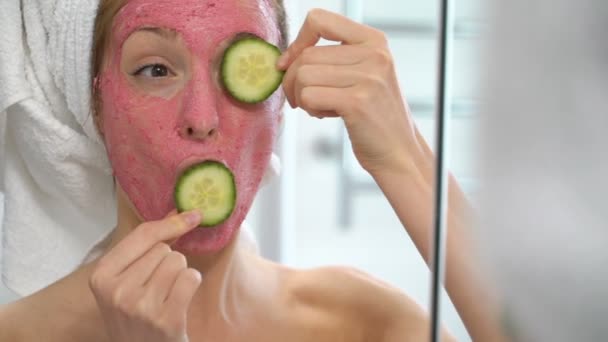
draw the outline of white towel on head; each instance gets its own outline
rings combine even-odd
[[[20,295],[28,295],[61,278],[82,264],[108,235],[116,224],[116,213],[111,170],[105,149],[96,131],[90,105],[92,35],[99,0],[0,0],[0,19],[3,28],[0,37],[0,132],[7,131],[0,136],[0,192],[4,192],[5,206],[2,228],[2,276],[6,285]],[[278,172],[278,159],[274,155],[266,179]]]
[[[5,194],[5,209],[3,223],[3,250],[2,261],[3,281],[14,291],[22,295],[27,295],[51,283],[76,268],[93,245],[106,236],[115,224],[115,209],[111,171],[104,148],[97,135],[90,111],[90,60],[93,28],[98,0],[3,0],[0,4],[3,31],[0,37],[0,112],[6,129],[0,148],[2,190]]]

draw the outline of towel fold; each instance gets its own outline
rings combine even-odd
[[[50,284],[72,271],[84,262],[95,246],[104,240],[115,226],[116,214],[112,173],[105,149],[97,133],[90,108],[92,35],[99,0],[1,0],[0,5],[0,20],[2,24],[0,35],[0,165],[0,192],[4,192],[4,216],[2,224],[2,276],[5,284],[19,295],[28,295]],[[274,157],[266,179],[277,173],[278,158]]]
[[[90,86],[91,82],[90,61],[93,29],[98,0],[26,0],[5,0],[0,3],[3,26],[0,43],[0,111],[5,132],[0,146],[2,189],[5,195],[5,209],[3,223],[3,249],[2,262],[3,280],[11,289],[21,295],[27,295],[55,281],[77,267],[94,244],[107,236],[116,222],[111,170],[105,150],[96,132],[90,109]]]

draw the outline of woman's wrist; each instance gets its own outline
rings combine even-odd
[[[424,187],[432,185],[433,157],[431,153],[425,153],[425,147],[416,147],[414,152],[405,151],[398,153],[381,167],[367,170],[382,189],[384,184],[393,184],[397,182],[405,185],[424,186]]]

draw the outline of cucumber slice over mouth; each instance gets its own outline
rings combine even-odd
[[[197,209],[201,211],[202,216],[201,227],[210,227],[218,225],[224,222],[232,213],[235,207],[236,201],[236,187],[233,174],[226,166],[219,162],[215,161],[205,161],[194,165],[185,170],[180,176],[176,184],[174,194],[174,198],[177,210],[181,212]]]
[[[221,79],[226,90],[237,100],[246,103],[258,103],[264,101],[274,93],[280,85],[284,76],[284,72],[276,69],[276,63],[281,54],[279,48],[259,38],[253,37],[247,37],[238,40],[231,44],[224,54],[221,67]]]

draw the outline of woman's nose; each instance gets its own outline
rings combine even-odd
[[[210,81],[204,82],[202,80],[192,81],[192,83],[186,92],[184,98],[183,114],[179,131],[181,137],[185,139],[202,140],[213,138],[218,135],[219,121],[217,106],[217,95]]]
[[[200,140],[204,140],[212,137],[217,134],[217,129],[213,127],[206,126],[200,125],[202,126],[190,125],[192,126],[184,127],[180,133],[181,137],[187,139]]]

